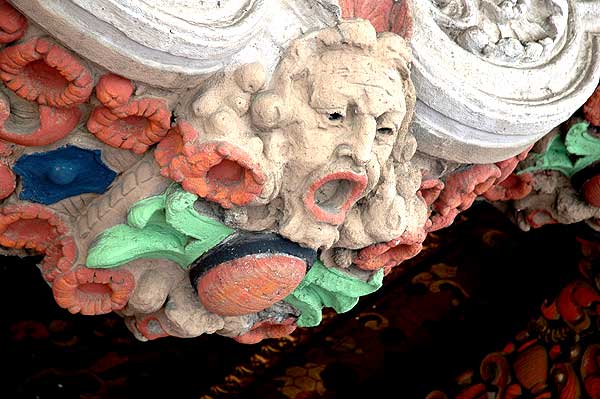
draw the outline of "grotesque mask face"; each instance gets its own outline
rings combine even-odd
[[[253,106],[253,117],[256,124],[273,130],[278,139],[266,138],[267,153],[274,153],[285,143],[285,151],[279,196],[283,201],[283,216],[279,223],[279,232],[292,240],[313,248],[330,248],[340,239],[339,228],[359,201],[375,191],[381,183],[380,178],[395,167],[392,152],[401,153],[407,139],[407,97],[411,108],[415,98],[407,76],[407,64],[408,50],[403,42],[392,36],[377,37],[364,26],[353,25],[320,32],[317,36],[294,43],[280,64],[270,89],[256,97]],[[394,182],[391,195],[399,197]],[[277,145],[277,150],[268,147]]]

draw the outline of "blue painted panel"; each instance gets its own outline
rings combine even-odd
[[[67,146],[51,151],[25,155],[18,159],[13,169],[21,178],[23,188],[19,195],[20,199],[39,203],[47,205],[55,203],[66,198],[86,193],[104,193],[116,177],[116,173],[110,169],[101,161],[101,151],[84,149],[74,146]]]

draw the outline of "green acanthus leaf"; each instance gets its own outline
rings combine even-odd
[[[574,125],[570,128],[565,139],[566,147],[569,153],[579,156],[578,157],[573,168],[572,175],[584,169],[600,159],[600,139],[589,134],[588,129],[589,124],[586,122],[582,122]]]
[[[297,321],[297,326],[308,327],[319,325],[322,319],[322,307],[332,307],[339,313],[347,312],[356,305],[360,297],[372,293],[381,287],[383,278],[383,270],[379,270],[365,280],[363,276],[358,276],[337,268],[329,268],[323,265],[320,261],[316,261],[301,283],[285,300],[287,302],[299,310],[301,314]]]
[[[140,228],[144,228],[150,219],[152,219],[156,212],[164,211],[165,207],[165,194],[149,197],[134,204],[129,210],[127,217],[127,224],[132,227]]]
[[[195,259],[233,234],[234,230],[211,218],[197,212],[194,206],[198,197],[183,190],[178,185],[172,185],[162,194],[144,199],[133,205],[128,212],[127,225],[117,225],[103,232],[90,247],[86,263],[89,268],[110,268],[141,258],[164,258],[172,260],[184,268],[188,267]]]
[[[167,225],[162,225],[151,223],[140,229],[124,225],[118,225],[102,233],[90,248],[85,265],[91,268],[111,268],[141,258],[166,258],[186,267],[185,247],[188,238]]]
[[[573,164],[569,156],[568,150],[563,141],[561,136],[556,136],[547,147],[546,151],[540,154],[536,155],[535,165],[518,172],[520,174],[543,170],[557,170],[568,176],[571,175],[573,168]]]

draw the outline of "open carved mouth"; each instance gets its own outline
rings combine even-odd
[[[348,210],[363,193],[367,185],[367,176],[348,171],[342,171],[329,174],[312,183],[304,197],[304,203],[307,208],[314,216],[319,221],[337,225],[342,223]]]

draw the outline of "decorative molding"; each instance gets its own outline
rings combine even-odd
[[[100,2],[91,0],[13,0],[12,4],[56,38],[81,55],[98,63],[110,71],[140,82],[167,88],[175,88],[195,86],[202,80],[224,67],[260,61],[272,69],[276,65],[279,49],[304,32],[335,25],[338,20],[340,10],[333,0],[303,0],[299,1],[277,0],[224,0],[193,5],[183,0],[171,1],[167,4],[150,2],[104,0]]]
[[[433,156],[461,163],[486,163],[499,161],[518,154],[571,116],[593,92],[600,77],[600,63],[596,55],[600,41],[600,9],[595,1],[571,0],[564,12],[569,16],[563,37],[551,51],[552,56],[533,64],[523,63],[500,65],[460,47],[439,25],[450,26],[455,25],[461,29],[476,25],[481,21],[477,11],[484,7],[484,2],[468,1],[456,1],[438,4],[457,5],[456,12],[465,11],[465,20],[447,18],[430,0],[415,0],[413,9],[414,31],[411,42],[413,50],[413,76],[418,98],[415,117],[411,130],[417,139],[421,151]],[[507,7],[514,2],[503,2]]]
[[[569,5],[567,0],[510,0],[506,1],[472,0],[431,0],[434,18],[440,27],[458,44],[466,50],[496,64],[517,67],[528,65],[546,63],[564,43],[569,15]]]

